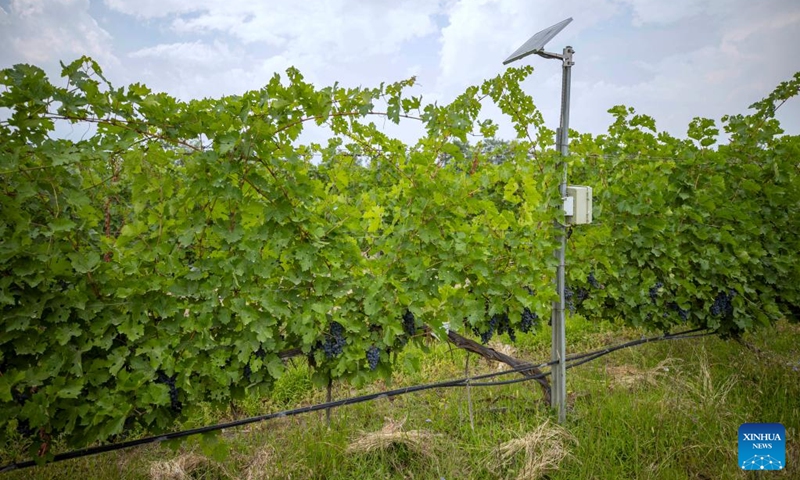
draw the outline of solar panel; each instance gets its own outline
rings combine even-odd
[[[545,45],[570,23],[573,19],[570,17],[535,34],[520,47],[509,56],[503,63],[505,65],[507,64],[543,50]]]

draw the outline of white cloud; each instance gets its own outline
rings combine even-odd
[[[34,63],[45,67],[57,65],[58,60],[70,61],[82,55],[89,55],[108,65],[116,62],[116,57],[112,54],[110,46],[111,36],[88,14],[89,0],[62,0],[47,2],[43,0],[13,0],[8,11],[1,14],[4,27],[0,33],[0,43],[5,46],[0,52],[0,63],[7,64],[23,62]]]
[[[280,54],[259,59],[246,52],[242,46],[216,40],[209,43],[199,41],[162,44],[137,50],[128,54],[126,63],[129,69],[137,72],[137,81],[141,81],[157,91],[165,91],[183,100],[204,97],[217,97],[233,94],[239,94],[245,91],[260,88],[277,72],[282,73],[291,66],[299,66],[307,81],[319,85],[326,83],[325,79],[316,76],[310,66],[314,64],[315,59],[307,56],[290,58]]]
[[[11,9],[21,18],[42,14],[44,6],[42,1],[38,0],[13,0],[11,3]]]
[[[227,44],[217,41],[210,44],[197,41],[167,44],[161,44],[151,47],[144,48],[130,53],[128,57],[142,59],[149,59],[168,62],[173,68],[182,69],[189,67],[205,69],[218,68],[235,65],[243,54],[239,52],[233,52]]]
[[[740,24],[734,27],[723,35],[721,48],[727,53],[732,54],[741,54],[736,44],[741,44],[750,38],[760,35],[769,35],[771,31],[782,29],[791,25],[800,23],[800,7],[793,11],[785,12],[778,12],[766,18],[756,19],[748,18],[748,21]],[[793,48],[794,46],[787,45],[783,47]],[[750,55],[751,60],[757,56]]]
[[[188,20],[178,19],[174,24],[177,30],[187,32],[219,31],[237,38],[246,43],[264,43],[284,47],[287,51],[300,54],[315,53],[334,61],[344,58],[351,59],[368,55],[384,55],[396,52],[404,42],[433,33],[437,30],[431,18],[436,11],[436,3],[424,1],[405,2],[399,6],[355,1],[342,0],[322,3],[300,2],[285,2],[268,6],[249,2],[224,9],[215,8]],[[245,17],[250,20],[241,23]]]
[[[139,0],[106,0],[106,4],[112,9],[138,17],[149,18],[176,16],[171,24],[176,32],[186,34],[223,33],[246,43],[260,43],[280,47],[297,54],[323,53],[328,56],[353,58],[360,55],[390,54],[397,51],[404,42],[435,33],[437,28],[432,18],[439,10],[438,3],[426,0],[409,0],[402,2],[370,2],[362,0],[331,0],[319,2],[255,2],[247,0],[231,0],[224,2],[209,0],[197,0],[192,2]]]
[[[631,8],[633,13],[633,24],[636,26],[643,26],[649,24],[666,24],[673,23],[682,19],[696,15],[704,11],[708,8],[708,0],[622,0],[622,2]]]
[[[204,2],[199,1],[197,2],[182,0],[103,0],[108,8],[139,18],[146,19],[158,18],[178,14],[188,13],[202,9]]]
[[[152,23],[155,18],[177,41],[139,48],[127,56],[133,63],[131,70],[142,73],[149,85],[183,97],[215,96],[263,86],[277,70],[280,74],[289,66],[296,66],[309,82],[322,86],[338,81],[345,86],[370,85],[407,77],[410,71],[424,74],[428,66],[435,68],[435,45],[421,55],[431,55],[430,61],[414,57],[413,51],[420,48],[419,42],[434,43],[438,30],[435,19],[442,11],[438,3],[426,0],[408,0],[401,2],[374,2],[362,0],[333,0],[317,2],[254,2],[243,0],[150,1],[105,0],[106,5],[115,10]]]
[[[683,136],[691,119],[696,116],[718,119],[725,114],[745,112],[749,105],[768,94],[780,81],[787,80],[800,66],[796,58],[793,62],[778,45],[796,45],[800,39],[800,13],[777,9],[772,5],[744,7],[737,16],[732,9],[727,18],[722,18],[713,43],[705,45],[700,44],[693,50],[637,61],[638,65],[649,74],[645,80],[629,85],[604,80],[592,82],[589,78],[579,82],[573,91],[579,129],[588,130],[596,129],[595,125],[607,125],[607,116],[603,112],[612,105],[623,104],[635,107],[638,112],[653,116],[660,127],[675,135]],[[800,131],[800,101],[796,99],[784,106],[781,118],[790,130]],[[678,28],[674,34],[692,35]]]

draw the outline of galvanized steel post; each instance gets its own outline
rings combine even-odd
[[[570,17],[535,34],[505,60],[502,64],[508,64],[532,54],[538,55],[544,58],[562,60],[562,83],[561,116],[556,140],[558,149],[563,159],[558,163],[563,173],[559,191],[563,202],[567,195],[567,165],[566,158],[569,153],[569,122],[571,71],[574,50],[569,46],[563,49],[563,53],[559,54],[545,51],[543,47],[572,21]],[[565,292],[566,214],[563,214],[560,221],[556,221],[556,226],[560,231],[560,248],[554,253],[557,260],[557,269],[555,282],[559,300],[554,302],[551,314],[552,336],[552,360],[557,362],[552,368],[551,406],[558,409],[558,417],[560,424],[566,420],[566,372],[565,305],[566,301]]]
[[[558,410],[558,417],[560,424],[566,420],[566,364],[565,311],[566,301],[565,290],[566,218],[559,223],[561,245],[556,254],[558,261],[556,281],[559,300],[553,304],[552,332],[552,360],[560,362],[552,366],[552,390],[551,405]],[[569,122],[571,71],[574,50],[568,46],[563,49],[562,68],[562,89],[560,121],[557,138],[557,146],[562,157],[569,156]],[[567,163],[565,158],[560,163],[562,178],[559,189],[562,200],[567,197]]]

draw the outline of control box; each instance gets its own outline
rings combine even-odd
[[[565,200],[565,207],[566,223],[570,225],[592,224],[592,188],[588,186],[572,185],[567,186],[567,197]],[[568,203],[570,208],[566,208]]]

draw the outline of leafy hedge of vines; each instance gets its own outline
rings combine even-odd
[[[313,88],[295,69],[274,78],[262,89],[220,99],[182,102],[137,84],[121,89],[109,85],[94,62],[85,57],[64,68],[68,87],[55,87],[38,68],[21,65],[1,72],[0,106],[12,110],[9,120],[0,123],[2,238],[0,245],[0,306],[3,318],[0,340],[0,433],[6,439],[9,422],[17,422],[17,431],[34,437],[34,448],[60,434],[72,445],[86,445],[137,426],[153,431],[168,429],[177,418],[192,418],[201,401],[227,405],[230,399],[267,390],[284,369],[280,353],[299,349],[314,367],[314,379],[323,386],[331,378],[346,378],[358,384],[390,375],[395,358],[423,322],[441,335],[445,330],[486,329],[490,317],[507,313],[517,325],[525,308],[545,317],[553,294],[550,286],[555,214],[553,154],[542,151],[549,132],[528,139],[527,129],[541,127],[542,118],[518,86],[531,69],[513,70],[468,90],[448,106],[421,105],[420,99],[404,95],[414,79],[373,89]],[[478,119],[481,98],[495,101],[523,133],[512,160],[498,166],[461,155],[453,143],[474,131],[492,137],[497,126]],[[386,136],[369,119],[411,117],[424,124],[427,134],[413,146]],[[311,121],[329,130],[331,139],[326,145],[299,145],[298,136]],[[79,140],[66,140],[54,129],[85,128],[88,123],[95,130]]]
[[[576,229],[570,241],[570,274],[579,310],[589,318],[620,316],[633,323],[666,329],[684,321],[710,328],[725,336],[737,336],[752,328],[769,324],[784,316],[797,322],[800,309],[800,136],[785,134],[774,117],[777,109],[799,92],[800,76],[799,72],[790,80],[781,84],[767,98],[752,105],[753,114],[723,116],[722,125],[727,143],[717,144],[719,129],[712,119],[695,118],[688,127],[687,139],[678,139],[657,130],[653,119],[621,105],[610,110],[615,119],[604,136],[581,135],[570,146],[574,155],[570,168],[572,182],[594,185],[600,212],[596,226]]]
[[[33,438],[32,451],[43,453],[56,435],[74,447],[108,439],[138,425],[150,431],[165,431],[178,419],[193,418],[201,401],[225,405],[233,398],[266,391],[283,370],[282,352],[299,351],[307,357],[319,385],[339,377],[359,384],[390,376],[398,354],[425,324],[441,337],[446,330],[485,333],[499,324],[521,331],[524,311],[546,319],[552,302],[558,173],[551,132],[520,84],[533,69],[513,69],[468,90],[449,105],[427,105],[406,93],[414,79],[369,89],[314,88],[293,68],[264,87],[238,96],[184,102],[136,84],[121,89],[108,84],[96,62],[84,57],[63,68],[67,87],[56,87],[39,68],[20,64],[0,72],[0,107],[10,112],[0,124],[0,309],[0,443],[20,434]],[[782,136],[772,115],[778,103],[797,93],[798,75],[757,106],[755,115],[727,117],[731,143],[711,149],[716,129],[707,119],[693,122],[686,141],[655,133],[653,120],[618,106],[608,136],[578,136],[572,145],[571,181],[595,186],[596,225],[576,228],[570,240],[570,282],[584,315],[619,317],[660,328],[683,322],[708,326],[729,335],[798,311],[798,207],[797,136]],[[518,132],[499,163],[478,147],[467,154],[457,145],[476,137],[493,142],[497,124],[479,117],[483,99],[496,103]],[[383,134],[372,119],[422,122],[427,133],[412,146]],[[300,133],[312,122],[330,133],[327,144],[302,144]],[[723,294],[730,301],[710,313]]]

